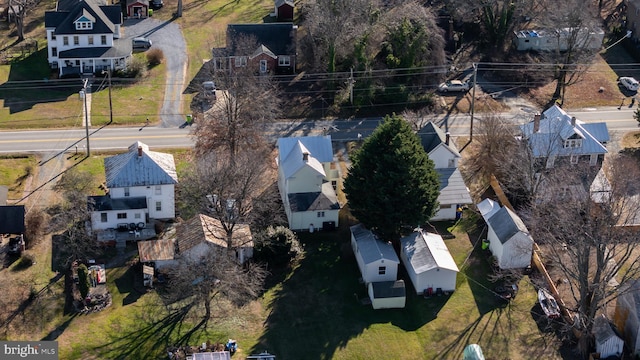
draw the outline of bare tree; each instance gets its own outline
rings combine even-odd
[[[177,266],[171,269],[169,276],[169,290],[167,294],[170,301],[183,301],[186,308],[197,310],[199,306],[204,306],[204,314],[201,322],[198,326],[204,325],[206,327],[213,313],[212,306],[219,299],[227,300],[239,307],[260,294],[266,273],[264,269],[256,264],[248,263],[242,266],[235,262],[225,251],[218,247],[210,246],[208,251],[197,257],[182,256],[177,259]]]
[[[24,30],[24,22],[28,12],[35,8],[40,2],[39,0],[9,0],[9,12],[10,16],[13,16],[18,36],[17,42],[23,41],[25,37]]]
[[[217,91],[217,99],[210,110],[205,113],[203,118],[193,132],[196,139],[195,145],[196,153],[200,156],[216,151],[225,151],[232,161],[238,152],[245,148],[256,146],[260,147],[265,143],[264,136],[266,125],[277,119],[281,113],[281,98],[279,90],[271,77],[265,76],[255,76],[248,67],[238,67],[229,72],[219,71],[215,73],[216,85],[223,90]]]
[[[589,349],[594,320],[597,315],[606,311],[606,306],[618,296],[626,284],[640,275],[640,259],[637,255],[640,234],[628,226],[637,223],[636,215],[640,209],[637,180],[639,174],[637,162],[620,157],[612,159],[605,169],[609,176],[610,183],[602,182],[597,188],[585,186],[585,181],[593,169],[577,165],[564,167],[562,172],[558,171],[545,182],[545,196],[538,198],[524,215],[532,235],[537,242],[549,245],[544,247],[544,257],[563,273],[567,280],[573,306],[569,309],[575,320],[573,326],[580,334],[580,349],[584,355]]]

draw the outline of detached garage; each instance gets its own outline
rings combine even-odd
[[[368,294],[371,301],[373,309],[405,308],[406,294],[405,285],[403,280],[396,281],[391,281],[368,283]]]
[[[366,229],[363,225],[359,224],[351,227],[351,245],[361,273],[363,281],[366,284],[374,282],[393,281],[397,280],[397,269],[400,262],[391,244],[380,240],[370,231]]]
[[[440,235],[426,232],[421,229],[418,229],[411,234],[401,239],[401,258],[404,265],[418,295],[435,292],[439,289],[446,292],[455,291],[457,274],[459,270],[446,245]]]

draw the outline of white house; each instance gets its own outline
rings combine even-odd
[[[584,28],[578,31],[576,36],[570,28],[563,28],[555,30],[523,30],[514,32],[513,43],[517,50],[522,51],[532,50],[535,51],[567,51],[570,45],[576,48],[596,50],[601,49],[604,38],[604,31],[599,28],[592,29]],[[568,41],[573,37],[573,45]]]
[[[47,38],[48,59],[49,65],[52,69],[58,69],[60,76],[72,74],[93,73],[107,69],[116,70],[125,68],[132,53],[132,42],[128,39],[120,40],[121,35],[122,13],[120,4],[108,6],[104,0],[63,0],[58,2],[57,11],[45,11],[45,27]]]
[[[361,224],[351,226],[351,245],[363,279],[365,284],[376,282],[391,281],[395,281],[397,278],[399,260],[392,245],[377,238],[372,232],[368,230]]]
[[[104,163],[108,195],[91,197],[93,202],[92,221],[93,230],[101,230],[118,227],[120,223],[148,223],[150,219],[173,219],[175,215],[175,193],[174,188],[178,181],[173,155],[150,151],[147,145],[140,142],[136,142],[128,148],[129,152],[105,158]]]
[[[440,235],[426,232],[421,229],[418,229],[411,234],[401,239],[401,250],[400,257],[414,286],[415,290],[417,294],[430,293],[435,293],[437,289],[448,292],[456,290],[456,278],[459,270],[444,241]]]
[[[406,303],[406,292],[404,280],[398,280],[396,281],[373,282],[368,284],[368,293],[373,309],[404,308]]]
[[[616,304],[614,318],[614,322],[617,328],[622,332],[624,340],[633,358],[640,355],[640,279],[635,279],[622,286],[616,299]]]
[[[228,244],[227,236],[222,224],[219,220],[203,214],[198,214],[187,221],[178,225],[176,229],[177,249],[178,253],[189,257],[195,259],[207,253],[209,245],[224,249],[228,248]],[[235,224],[232,236],[231,244],[235,252],[235,258],[237,262],[241,264],[253,257],[253,249],[254,245],[251,230],[247,224]]]
[[[552,168],[557,160],[572,164],[587,163],[592,166],[601,164],[607,151],[606,145],[610,138],[608,132],[607,124],[603,122],[597,123],[585,123],[569,115],[558,106],[554,105],[542,113],[534,116],[534,120],[520,126],[523,139],[527,141],[532,151],[533,156],[548,168]]]
[[[596,349],[596,353],[600,355],[599,359],[606,359],[612,356],[620,359],[623,353],[624,342],[613,329],[610,322],[604,315],[599,316],[594,319],[593,331]]]
[[[528,230],[518,215],[506,207],[502,207],[497,203],[490,199],[486,199],[477,205],[478,208],[488,226],[488,231],[489,249],[498,262],[498,266],[502,269],[511,269],[524,268],[530,265],[533,249],[533,240]]]
[[[458,163],[461,156],[454,143],[450,141],[450,137],[448,133],[444,133],[439,127],[432,122],[429,122],[418,132],[422,145],[429,157],[434,162],[435,170],[439,173],[440,187],[440,195],[438,196],[439,208],[434,217],[430,218],[434,221],[451,220],[456,219],[456,209],[460,206],[473,203],[469,191],[458,168]]]
[[[338,216],[340,209],[340,205],[337,199],[336,190],[341,184],[340,172],[337,163],[334,159],[330,136],[317,136],[315,137],[302,137],[282,138],[278,139],[278,146],[279,152],[277,160],[278,168],[278,185],[289,224],[289,228],[293,230],[308,229],[312,231],[319,228],[332,229],[338,226]]]

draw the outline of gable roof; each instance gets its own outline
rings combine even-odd
[[[294,1],[292,0],[275,0],[275,7],[279,7],[285,4],[289,5],[290,6],[294,7]]]
[[[588,125],[581,121],[575,119],[575,127],[572,123],[572,117],[559,107],[555,105],[542,113],[538,131],[534,132],[534,121],[525,124],[520,126],[523,135],[528,141],[535,157],[546,157],[550,155],[562,156],[594,154],[606,154],[608,149],[600,142],[607,142],[609,137],[606,123],[593,123]],[[564,141],[569,139],[582,139],[582,147],[564,148]],[[595,136],[589,132],[590,130],[595,132]]]
[[[170,260],[174,259],[175,251],[175,239],[171,239],[151,240],[137,242],[138,250],[139,254],[139,258],[141,262],[148,262],[166,260]]]
[[[357,244],[358,252],[360,253],[365,264],[370,264],[382,259],[394,262],[397,264],[400,262],[391,244],[387,242],[384,242],[376,237],[371,231],[367,229],[361,224],[358,224],[350,227],[350,230],[353,238]]]
[[[416,274],[420,274],[430,270],[439,268],[446,269],[458,272],[458,268],[441,236],[437,234],[426,232],[419,228],[418,230],[400,240],[402,249],[405,254],[408,261]]]
[[[614,330],[611,325],[610,321],[602,313],[601,316],[597,316],[594,320],[593,328],[593,332],[596,344],[601,345],[605,343],[612,338],[618,338],[619,342],[622,342],[622,340]]]
[[[494,215],[501,207],[499,203],[489,198],[486,198],[476,206],[485,220],[486,221]]]
[[[274,59],[278,58],[277,57],[271,50],[264,45],[259,45],[257,49],[255,51],[249,58],[252,59],[260,55],[265,54],[270,57]]]
[[[329,181],[322,184],[321,192],[293,193],[288,194],[291,212],[317,211],[326,210],[339,210],[340,206],[335,191]]]
[[[262,23],[260,24],[229,24],[227,27],[227,49],[230,55],[242,55],[247,56],[251,54],[236,54],[238,42],[243,37],[251,37],[255,38],[258,44],[266,46],[270,51],[276,55],[292,55],[296,54],[295,41],[297,27],[292,23]]]
[[[448,148],[456,157],[461,157],[461,156],[454,143],[450,141],[449,144],[446,144],[446,133],[441,129],[434,123],[430,121],[421,129],[417,133],[420,138],[422,146],[427,154],[434,150],[438,145],[442,144]]]
[[[25,209],[24,205],[7,205],[3,206],[0,206],[0,233],[5,234],[21,234],[25,232]]]
[[[443,168],[441,169],[434,169],[439,173],[440,189],[440,193],[438,197],[438,201],[441,205],[462,204],[471,204],[472,202],[469,191],[458,168]]]
[[[520,232],[527,234],[529,236],[528,230],[518,215],[506,207],[502,207],[486,221],[492,228],[503,245],[517,233]]]
[[[176,229],[176,235],[179,252],[183,253],[201,243],[205,242],[225,248],[227,248],[226,234],[223,228],[223,224],[219,220],[203,214],[198,214],[187,221],[178,225]],[[232,247],[253,247],[252,233],[248,225],[236,223],[234,227],[232,239]]]
[[[147,145],[137,141],[128,148],[128,152],[110,157],[104,159],[106,182],[107,188],[176,184],[178,181],[173,155],[150,151]]]
[[[82,0],[73,2],[64,2],[58,5],[58,11],[49,11],[45,12],[45,28],[55,28],[54,34],[58,35],[73,34],[112,34],[117,32],[114,25],[122,23],[121,9],[120,5],[101,5],[95,0]],[[87,17],[91,16],[95,19],[95,23],[91,29],[76,30],[74,22],[83,16]]]
[[[284,178],[287,179],[293,176],[301,169],[305,167],[308,167],[312,169],[322,176],[326,176],[323,165],[305,145],[299,138],[291,148],[288,153],[285,154],[279,153],[278,166],[281,168]],[[304,153],[306,155],[306,161]]]
[[[287,156],[297,144],[299,142],[317,159],[322,163],[332,162],[334,157],[330,134],[325,136],[288,137],[284,138],[279,138],[277,142],[277,146],[279,150],[279,158],[282,159],[286,158]]]

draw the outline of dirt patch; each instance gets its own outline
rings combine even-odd
[[[629,148],[640,148],[640,131],[631,131],[633,132],[628,132],[624,134],[620,142],[620,146],[624,149]]]

